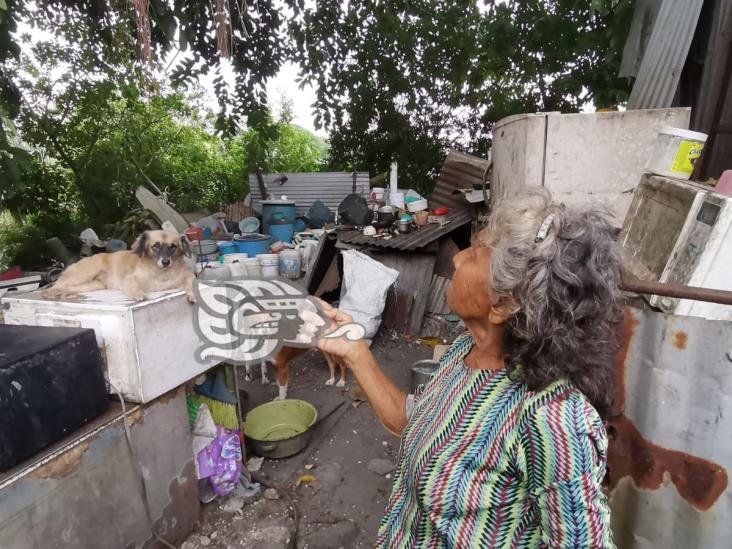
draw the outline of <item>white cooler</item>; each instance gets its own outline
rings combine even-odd
[[[9,307],[4,314],[6,324],[84,327],[94,329],[104,359],[111,393],[120,393],[127,401],[146,403],[203,373],[217,362],[202,364],[195,359],[195,351],[202,343],[193,328],[192,308],[183,291],[177,290],[155,294],[154,298],[140,302],[130,301],[122,292],[104,290],[86,293],[83,301],[50,301],[43,299],[38,291],[2,298]]]

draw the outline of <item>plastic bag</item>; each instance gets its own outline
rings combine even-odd
[[[232,492],[240,480],[242,468],[242,458],[241,445],[238,432],[234,431],[228,431],[221,427],[217,427],[217,435],[213,442],[197,454],[199,478],[208,478],[215,493],[220,496],[225,496]]]
[[[362,325],[366,331],[365,338],[372,339],[378,330],[385,304],[387,293],[398,277],[398,272],[355,250],[346,250],[342,252],[344,265],[343,270],[343,281],[339,308],[353,317],[354,321]]]

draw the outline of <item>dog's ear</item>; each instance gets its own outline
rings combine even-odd
[[[180,247],[181,251],[185,257],[191,257],[192,252],[191,249],[190,244],[186,236],[181,236],[180,239]]]
[[[141,234],[133,244],[131,249],[134,253],[140,257],[143,257],[146,253],[148,241],[148,232],[146,231]]]

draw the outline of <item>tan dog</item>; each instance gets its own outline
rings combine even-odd
[[[135,301],[145,300],[147,293],[176,289],[184,289],[190,302],[194,302],[193,284],[194,276],[183,256],[190,256],[190,249],[187,240],[172,232],[160,230],[145,231],[134,243],[131,250],[112,253],[103,253],[85,258],[67,268],[53,286],[42,293],[45,298],[54,299],[77,297],[81,293],[104,289],[119,290]]]
[[[283,400],[287,398],[287,393],[289,377],[289,365],[291,361],[305,353],[308,348],[282,347],[271,361],[275,369],[275,374],[279,391],[278,395],[274,400]],[[330,373],[330,378],[324,384],[328,386],[334,385],[338,387],[345,387],[346,383],[347,367],[343,364],[334,356],[321,351],[327,362]],[[262,384],[268,384],[267,371],[266,363],[262,363],[261,368]],[[246,370],[246,377],[247,381],[251,380],[251,365],[247,365]],[[335,374],[336,366],[340,369],[340,379],[336,382]]]

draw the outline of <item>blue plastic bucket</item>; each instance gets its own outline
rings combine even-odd
[[[260,254],[265,254],[270,252],[270,245],[271,239],[269,235],[257,234],[248,234],[235,237],[236,251],[240,253],[246,253],[250,258]]]
[[[277,225],[270,225],[269,229],[269,233],[272,237],[273,241],[280,241],[288,243],[292,242],[294,231],[294,224],[279,224]]]
[[[272,234],[270,231],[270,226],[276,224],[283,225],[290,224],[294,224],[296,215],[296,211],[295,202],[283,200],[264,200],[262,203],[262,231],[266,234]]]
[[[225,241],[218,244],[219,250],[222,255],[224,255],[232,253],[236,253],[238,250],[236,243],[230,242]]]

